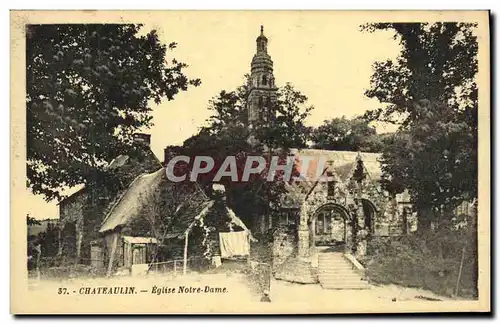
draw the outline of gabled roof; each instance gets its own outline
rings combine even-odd
[[[357,156],[360,155],[367,172],[372,180],[380,180],[382,173],[380,161],[381,155],[380,153],[370,153],[350,151],[336,151],[330,150],[308,149],[292,149],[291,152],[295,157],[305,156],[320,157],[324,157],[327,161],[331,163],[335,171],[344,182],[350,175],[351,171],[355,166]]]
[[[116,201],[107,214],[101,226],[100,233],[104,233],[109,231],[113,231],[128,224],[133,220],[141,216],[147,203],[152,201],[148,197],[161,190],[161,186],[170,186],[170,190],[177,191],[182,190],[182,198],[179,202],[174,214],[172,220],[167,238],[182,236],[185,231],[201,212],[206,209],[210,202],[202,189],[195,184],[190,185],[186,185],[182,189],[178,187],[176,183],[165,181],[166,177],[165,169],[161,168],[155,172],[141,174],[132,182],[127,190]]]
[[[340,151],[313,149],[292,149],[291,153],[299,162],[301,157],[311,157],[314,159],[309,162],[309,166],[307,174],[310,179],[315,179],[317,176],[319,158],[326,160],[325,167],[331,167],[339,181],[346,183],[349,179],[355,169],[358,155],[361,157],[364,166],[370,180],[375,181],[380,181],[382,173],[380,161],[381,154],[377,153],[369,153],[349,151]],[[282,200],[282,207],[287,208],[297,208],[301,205],[307,194],[313,188],[315,181],[313,180],[302,179],[304,180],[292,183],[294,184],[286,184],[287,193]],[[320,175],[323,170],[319,170]]]
[[[200,193],[194,193],[194,195],[185,201],[176,212],[172,219],[172,222],[166,236],[167,239],[176,238],[182,238],[187,230],[195,220],[203,218],[212,206],[214,202],[207,199],[208,198]]]
[[[182,215],[177,215],[181,217],[174,217],[178,222],[175,226],[171,228],[166,236],[167,239],[178,238],[183,238],[188,230],[190,230],[196,220],[203,220],[205,216],[209,213],[213,206],[216,201],[210,200],[211,201],[206,201],[201,204],[198,204],[200,212],[196,214],[194,213],[186,213]],[[231,223],[240,227],[245,231],[249,233],[251,240],[255,240],[252,235],[250,231],[241,219],[236,215],[232,209],[226,207],[226,211]]]
[[[131,220],[140,215],[145,203],[146,198],[159,189],[162,181],[166,175],[164,168],[162,168],[153,173],[142,174],[135,178],[132,182],[129,187],[115,203],[106,216],[99,231],[101,233],[114,230],[118,227],[129,223]]]

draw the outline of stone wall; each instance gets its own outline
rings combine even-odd
[[[70,258],[75,257],[77,262],[81,254],[81,247],[84,235],[84,209],[88,196],[84,188],[82,189],[67,199],[61,202],[59,206],[60,214],[60,218],[59,227],[61,231],[61,242],[59,252],[63,257]],[[68,223],[73,223],[75,226],[75,238],[76,243],[74,247],[71,245],[65,245],[64,242],[70,241],[74,238],[65,237],[65,235],[72,235],[72,232],[62,231]],[[68,249],[76,249],[73,251],[68,251]]]

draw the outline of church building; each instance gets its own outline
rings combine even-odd
[[[327,182],[301,181],[288,185],[287,193],[282,200],[280,216],[276,219],[263,217],[260,230],[279,228],[283,231],[275,231],[275,268],[290,268],[290,273],[281,274],[282,277],[292,276],[293,281],[305,282],[314,281],[315,267],[318,267],[318,251],[327,249],[352,255],[355,262],[355,257],[360,257],[365,253],[367,240],[377,236],[392,236],[405,234],[416,229],[416,218],[412,211],[409,194],[405,193],[393,196],[382,190],[380,183],[382,173],[379,159],[381,154],[360,152],[308,149],[292,149],[291,154],[297,158],[304,156],[327,160],[324,172],[331,180]],[[251,74],[249,79],[248,120],[250,129],[266,123],[272,118],[269,106],[276,101],[277,89],[273,72],[273,62],[268,52],[268,41],[261,26],[260,34],[256,40],[257,50],[251,62]],[[299,275],[297,269],[306,269]],[[255,138],[251,136],[250,140],[256,142]]]

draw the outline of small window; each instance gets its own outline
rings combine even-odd
[[[335,192],[336,182],[333,180],[329,181],[328,180],[327,187],[327,194],[328,198],[332,198],[335,196]],[[327,175],[330,179],[330,177],[333,177],[333,173],[329,171],[328,173],[327,171]]]
[[[264,86],[267,85],[267,77],[265,74],[262,78],[262,83]]]
[[[332,223],[331,215],[328,212],[319,213],[316,219],[316,227],[315,229],[316,235],[327,235],[331,233],[331,229]]]

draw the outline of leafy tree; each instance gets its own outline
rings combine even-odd
[[[38,241],[41,245],[42,253],[44,257],[53,257],[57,255],[59,247],[59,230],[55,224],[51,222],[49,222],[46,227],[45,231],[38,234]]]
[[[240,87],[234,91],[221,91],[219,95],[210,101],[209,108],[214,114],[207,121],[207,126],[201,129],[198,134],[186,140],[181,149],[177,148],[177,154],[180,150],[187,156],[202,155],[208,155],[221,162],[228,156],[236,156],[238,170],[243,170],[246,158],[251,155],[267,156],[276,155],[281,156],[283,164],[290,148],[305,148],[309,132],[309,128],[303,124],[313,107],[307,106],[307,97],[298,91],[290,84],[286,85],[278,90],[276,103],[270,106],[272,119],[268,121],[256,122],[252,131],[258,143],[254,145],[249,142],[250,132],[247,122],[247,104],[248,89],[246,85]],[[269,182],[264,179],[267,175],[266,169],[261,175],[252,176],[251,181],[235,183],[226,178],[219,180],[225,185],[228,198],[228,203],[249,227],[255,224],[255,215],[268,215],[276,210],[280,195],[284,189],[279,172],[277,176],[278,181]],[[210,182],[215,174],[211,174],[200,181]]]
[[[464,118],[474,119],[477,114],[477,85],[475,81],[477,70],[477,51],[478,47],[474,29],[477,24],[463,23],[376,23],[362,26],[363,30],[370,32],[378,30],[391,30],[395,32],[394,39],[398,40],[403,50],[396,60],[379,61],[374,64],[374,72],[371,78],[371,88],[365,92],[367,97],[378,99],[384,106],[376,110],[368,112],[365,117],[369,119],[399,124],[403,126],[408,126],[419,119],[419,109],[417,105],[420,100],[425,99],[430,101],[448,104],[457,113],[465,114]]]
[[[474,32],[475,24],[461,23],[385,23],[364,25],[363,29],[372,32],[376,30],[393,30],[403,50],[395,61],[375,62],[371,83],[371,88],[365,92],[369,98],[377,98],[384,106],[365,115],[366,119],[396,123],[400,125],[399,131],[392,137],[391,142],[384,150],[383,157],[384,185],[390,190],[397,192],[405,188],[409,189],[419,213],[419,228],[424,229],[428,228],[431,221],[442,221],[450,217],[452,209],[463,199],[471,200],[477,196],[477,87],[475,79],[477,71],[477,41]]]
[[[35,218],[32,217],[27,214],[27,224],[28,226],[41,225],[41,222]]]
[[[206,205],[208,198],[203,192],[199,186],[190,182],[183,182],[175,183],[162,180],[160,184],[156,190],[149,194],[144,194],[140,196],[142,211],[139,218],[133,220],[131,224],[124,228],[125,233],[130,232],[138,235],[155,238],[158,242],[154,247],[151,257],[152,262],[162,261],[166,259],[172,258],[175,251],[166,251],[167,235],[172,233],[172,228],[179,227],[177,222],[181,221],[187,209],[189,213],[197,212],[201,212],[200,208]],[[199,209],[193,208],[194,205]]]
[[[370,126],[366,120],[358,117],[352,119],[348,119],[344,117],[338,118],[334,118],[330,120],[325,120],[323,124],[312,131],[311,138],[313,142],[312,148],[331,150],[351,151],[378,152],[382,150],[384,143],[384,137],[377,134],[375,128]]]
[[[49,200],[60,197],[60,188],[90,182],[103,172],[106,163],[123,152],[134,153],[132,134],[140,128],[153,126],[149,101],[159,104],[163,99],[173,100],[177,93],[187,89],[189,85],[198,85],[200,80],[190,80],[182,73],[186,65],[174,59],[166,60],[167,51],[175,49],[177,43],[162,44],[154,30],[147,33],[142,32],[141,25],[125,24],[116,25],[112,24],[69,24],[65,25],[28,25],[26,29],[27,37],[26,61],[27,65],[27,167],[28,185],[34,193],[44,195]]]
[[[270,149],[304,148],[309,137],[310,133],[310,128],[305,126],[304,122],[314,108],[307,105],[307,96],[296,90],[292,84],[288,83],[277,91],[277,101],[269,107],[271,111],[269,115],[273,117],[268,121],[263,120],[255,123],[253,131],[258,141]],[[247,119],[247,108],[248,88],[247,81],[244,85],[231,92],[225,91],[221,91],[218,96],[212,99],[209,104],[209,109],[214,113],[207,121],[209,125],[200,131],[213,136],[222,136],[233,135],[234,131],[241,132],[239,138],[248,138],[249,134]],[[247,74],[244,79],[249,79]]]
[[[477,155],[475,138],[468,124],[462,121],[457,121],[455,115],[450,106],[446,105],[436,105],[424,100],[417,106],[422,116],[410,129],[398,132],[393,136],[391,144],[383,153],[383,183],[394,192],[399,192],[408,187],[412,195],[413,202],[420,212],[419,227],[428,228],[430,221],[444,222],[452,218],[452,210],[465,199],[472,201],[477,194],[477,162],[471,159]]]

